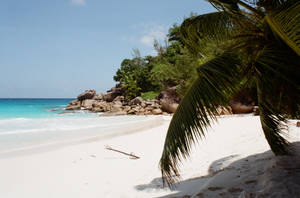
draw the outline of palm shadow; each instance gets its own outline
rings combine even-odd
[[[245,157],[241,159],[235,160],[237,156],[233,155],[214,161],[210,166],[207,175],[185,180],[175,183],[175,189],[170,189],[171,193],[167,195],[158,197],[156,198],[182,198],[197,197],[201,198],[205,197],[248,197],[269,197],[268,193],[273,191],[276,192],[280,189],[280,193],[286,193],[294,197],[299,197],[300,191],[300,142],[295,142],[290,145],[291,155],[285,156],[276,156],[269,150],[265,152]],[[150,183],[135,186],[135,190],[142,191],[165,190],[169,189],[163,186],[162,177],[153,179]],[[269,182],[263,183],[266,179],[267,178]]]

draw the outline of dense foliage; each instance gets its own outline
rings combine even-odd
[[[193,54],[203,56],[213,53],[214,57],[203,64],[197,69],[197,78],[185,95],[172,119],[168,131],[160,164],[164,181],[171,185],[179,174],[178,169],[181,161],[189,156],[192,144],[203,137],[207,128],[215,121],[218,115],[217,109],[219,105],[226,105],[235,94],[246,87],[253,87],[253,83],[257,89],[256,95],[259,107],[260,119],[263,131],[272,151],[277,155],[288,154],[288,143],[282,134],[287,127],[286,122],[288,118],[295,117],[299,113],[300,99],[300,13],[300,0],[207,0],[220,11],[186,19],[180,27],[180,38]]]
[[[148,57],[143,58],[138,55],[137,50],[133,59],[124,59],[121,64],[121,68],[117,71],[115,77],[114,75],[114,80],[120,82],[122,86],[125,90],[125,96],[129,99],[131,99],[135,97],[140,95],[142,92],[146,92],[156,90],[159,88],[152,82],[150,75],[152,68],[152,66],[148,63],[151,61],[152,57],[148,56]]]
[[[157,53],[157,56],[151,56],[141,57],[138,50],[134,50],[133,57],[132,59],[125,59],[122,61],[120,69],[115,73],[114,80],[121,83],[122,86],[125,90],[125,96],[129,99],[142,95],[146,92],[152,92],[156,93],[166,88],[174,86],[178,86],[178,92],[180,95],[184,95],[187,89],[197,77],[197,73],[196,69],[206,58],[193,55],[182,42],[179,31],[181,27],[174,25],[169,31],[169,33],[164,47],[157,42],[154,43],[154,47]],[[154,97],[158,94],[148,94],[147,99],[151,99],[150,96]]]

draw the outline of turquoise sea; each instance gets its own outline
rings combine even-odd
[[[65,111],[64,109],[69,102],[75,99],[69,98],[71,99],[44,99],[30,98],[22,99],[24,98],[12,99],[8,99],[2,98],[0,101],[0,119],[19,118],[43,118],[71,116],[79,116],[81,115],[78,111],[76,115],[72,112]]]
[[[75,141],[87,139],[94,137],[100,138],[98,137],[110,136],[114,133],[118,133],[131,126],[131,127],[135,128],[136,123],[147,122],[151,117],[134,116],[99,117],[99,114],[87,112],[83,110],[75,111],[66,111],[65,108],[68,103],[74,99],[0,99],[0,158],[4,155],[11,156],[10,152],[22,151],[38,147],[43,147],[47,145],[63,145],[71,143]]]

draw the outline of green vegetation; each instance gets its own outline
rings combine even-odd
[[[148,92],[142,93],[141,96],[144,100],[149,100],[154,99],[158,96],[159,92],[150,91]]]
[[[149,57],[142,58],[138,50],[134,50],[133,59],[124,59],[121,64],[121,68],[117,71],[115,77],[114,75],[114,80],[120,82],[122,86],[125,90],[125,96],[129,99],[131,99],[135,97],[140,95],[142,92],[146,92],[154,90],[158,89],[157,88],[157,86],[153,84],[150,78],[150,74],[152,67],[149,63],[152,58],[153,57],[147,56]]]
[[[208,59],[201,56],[196,56],[189,51],[185,45],[184,45],[179,33],[180,27],[176,25],[170,28],[166,43],[164,46],[160,45],[157,41],[154,43],[154,47],[157,53],[157,56],[151,56],[141,57],[138,50],[134,50],[132,59],[123,59],[120,69],[116,73],[114,80],[121,83],[122,86],[125,90],[125,94],[128,99],[131,99],[144,93],[151,91],[157,93],[162,90],[174,86],[178,86],[178,93],[183,96],[188,88],[194,81],[197,77],[197,68],[200,64],[202,62]]]
[[[219,105],[226,105],[231,98],[242,89],[257,87],[256,93],[259,107],[261,124],[266,138],[272,151],[277,155],[288,154],[288,143],[281,134],[286,125],[286,118],[294,117],[299,113],[300,97],[300,22],[300,0],[207,0],[220,11],[197,16],[186,19],[180,27],[180,34],[173,35],[183,47],[179,50],[187,48],[197,57],[207,58],[199,68],[198,66],[196,79],[185,95],[172,119],[168,131],[160,163],[163,179],[170,185],[176,180],[179,175],[178,167],[181,161],[189,156],[191,144],[205,136],[205,129],[210,126],[218,114],[217,109]],[[190,54],[186,55],[186,62],[181,60],[183,65],[193,73],[193,60],[187,61]],[[167,68],[168,61],[162,65]],[[195,68],[199,60],[195,59]],[[158,79],[164,79],[162,74]],[[176,68],[176,62],[172,66]],[[192,64],[184,65],[188,62]]]

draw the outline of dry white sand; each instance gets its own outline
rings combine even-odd
[[[271,153],[260,126],[259,118],[254,116],[230,116],[220,118],[218,123],[209,130],[205,139],[195,146],[190,160],[185,161],[181,169],[182,181],[177,184],[177,189],[171,190],[162,186],[160,171],[158,166],[168,125],[170,121],[170,117],[161,117],[151,120],[151,124],[140,123],[133,126],[120,129],[119,133],[109,137],[93,138],[88,141],[83,141],[72,144],[60,144],[57,148],[55,145],[0,155],[0,197],[7,198],[103,198],[164,197],[280,197],[300,197],[300,156],[276,157]],[[289,138],[300,154],[300,128],[295,127],[296,121],[291,121],[290,125]],[[141,158],[137,160],[131,159],[127,156],[105,149],[105,145],[127,152],[132,152]],[[135,128],[139,130],[131,130]]]

